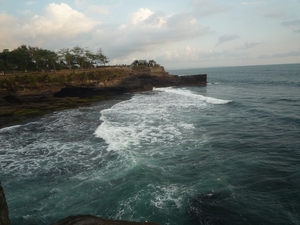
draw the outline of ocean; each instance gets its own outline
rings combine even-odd
[[[91,106],[54,112],[19,125],[0,129],[0,179],[6,195],[12,225],[47,225],[71,215],[90,214],[109,219],[158,222],[162,225],[237,224],[300,224],[300,64],[284,65],[254,66],[176,70],[169,70],[171,74],[185,75],[207,73],[209,83],[205,86],[156,88],[152,91],[124,95],[118,99],[96,103]]]

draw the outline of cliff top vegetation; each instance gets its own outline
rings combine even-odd
[[[84,69],[90,68],[101,65],[106,65],[109,61],[108,57],[102,53],[101,48],[95,53],[88,48],[84,48],[79,46],[76,46],[72,48],[62,48],[57,52],[49,50],[31,46],[22,45],[17,48],[11,51],[4,49],[0,54],[0,69],[1,73],[11,73],[17,71],[39,71],[37,72],[65,69],[79,68]]]

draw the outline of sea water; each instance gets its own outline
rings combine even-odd
[[[152,91],[123,96],[124,100],[116,100],[100,102],[92,106],[55,112],[22,124],[0,129],[0,179],[5,191],[11,219],[13,225],[44,225],[53,223],[68,216],[80,214],[89,214],[111,219],[141,221],[151,221],[166,225],[221,224],[300,224],[300,64],[284,65],[214,68],[170,71],[170,73],[181,75],[207,73],[209,83],[205,86],[156,88]]]

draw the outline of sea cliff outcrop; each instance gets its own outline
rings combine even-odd
[[[1,185],[1,181],[0,183],[0,225],[10,225],[11,223],[10,224],[8,209],[5,196],[4,191]]]
[[[171,75],[161,68],[143,67],[134,68],[126,67],[123,68],[119,67],[116,68],[106,67],[90,70],[60,71],[56,73],[41,74],[37,73],[0,76],[0,127],[13,122],[18,122],[30,117],[61,109],[87,105],[92,101],[102,100],[111,96],[134,92],[149,91],[156,87],[205,85],[207,81],[206,74],[186,76]]]
[[[148,222],[135,222],[129,221],[113,220],[105,219],[97,217],[90,215],[80,215],[78,216],[71,216],[64,219],[52,225],[159,225],[158,223]]]

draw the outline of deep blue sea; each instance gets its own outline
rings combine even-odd
[[[96,103],[92,106],[55,112],[19,125],[0,129],[0,179],[6,194],[12,225],[48,225],[68,216],[80,214],[91,214],[101,217],[113,219],[139,221],[150,221],[166,225],[224,224],[228,225],[243,224],[257,225],[276,224],[280,225],[300,224],[300,64],[287,65],[253,66],[180,70],[168,72],[180,75],[207,73],[209,84],[205,86],[156,88],[152,91],[125,95],[121,99]]]

